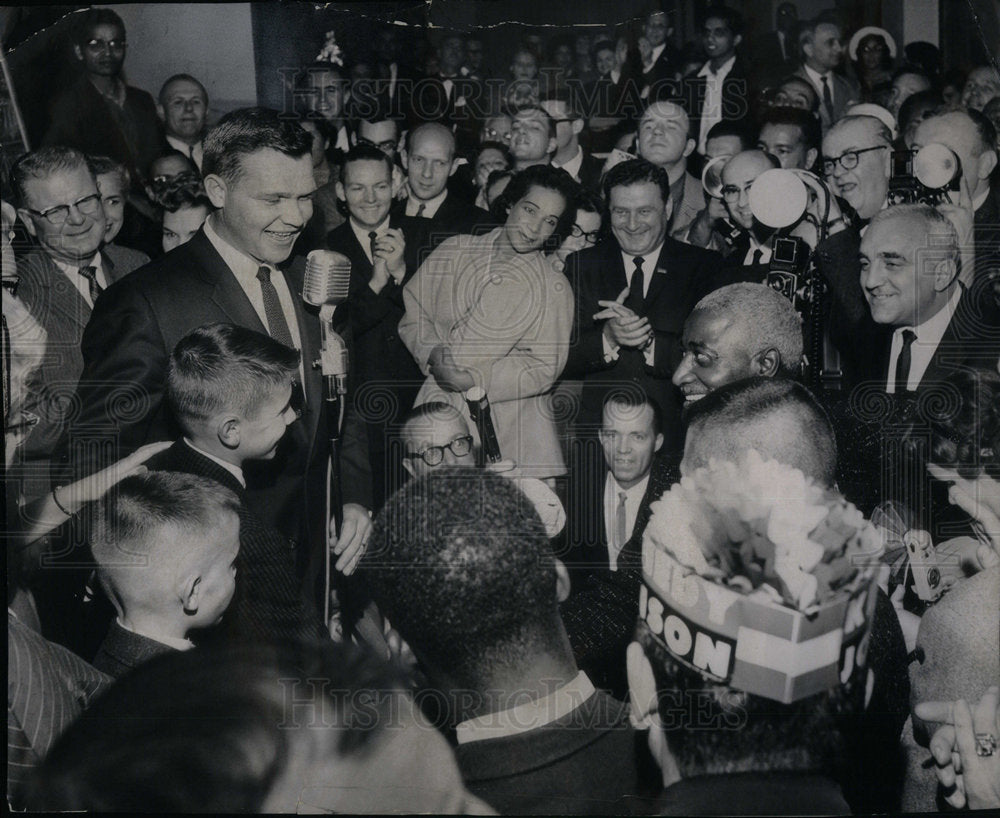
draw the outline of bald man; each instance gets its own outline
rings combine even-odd
[[[640,157],[666,170],[670,183],[670,195],[673,206],[673,215],[669,235],[679,240],[686,241],[689,228],[704,205],[704,195],[699,179],[688,172],[688,161],[696,146],[695,140],[690,137],[690,121],[687,113],[682,107],[672,102],[653,102],[642,115],[637,138],[637,150]]]
[[[407,197],[404,203],[396,204],[398,214],[427,220],[430,239],[426,249],[427,254],[446,238],[461,233],[474,233],[482,225],[491,224],[489,214],[477,207],[470,201],[464,201],[449,188],[449,181],[458,167],[455,138],[450,129],[438,123],[425,123],[409,132],[401,158],[407,177]]]
[[[727,162],[722,171],[722,197],[731,222],[737,228],[725,238],[730,249],[727,255],[727,269],[739,280],[763,282],[766,278],[772,253],[771,238],[775,231],[756,220],[750,208],[749,191],[755,180],[764,172],[779,167],[775,157],[759,149],[742,151]]]

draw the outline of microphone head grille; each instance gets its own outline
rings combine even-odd
[[[342,302],[347,298],[350,284],[351,262],[346,256],[331,250],[314,250],[308,254],[305,267],[302,294],[304,302],[316,306]]]

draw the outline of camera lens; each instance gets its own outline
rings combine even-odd
[[[940,584],[941,578],[939,568],[933,567],[927,571],[927,581],[930,588],[935,588]]]

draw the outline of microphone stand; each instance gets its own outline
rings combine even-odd
[[[324,304],[320,309],[321,346],[319,359],[313,362],[313,367],[321,369],[324,385],[324,401],[329,448],[326,475],[326,520],[336,519],[338,535],[342,524],[342,492],[339,451],[340,438],[346,405],[348,361],[347,349],[344,340],[333,328],[334,304]],[[329,627],[332,573],[331,558],[331,549],[328,542],[325,551],[324,621]]]

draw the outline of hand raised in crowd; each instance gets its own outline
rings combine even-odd
[[[975,560],[978,571],[1000,564],[1000,483],[986,474],[982,474],[971,480],[964,478],[954,470],[930,463],[926,466],[928,471],[935,478],[952,484],[949,490],[949,501],[961,508],[976,522],[981,543],[976,549]]]
[[[443,345],[439,345],[432,351],[429,361],[430,371],[443,390],[454,392],[463,392],[475,386],[475,381],[470,371],[457,365],[449,348]]]
[[[372,522],[367,510],[359,504],[347,503],[343,506],[343,519],[339,536],[336,530],[336,521],[331,519],[329,533],[330,546],[337,559],[334,567],[345,575],[351,575],[355,570],[368,545],[372,527]]]
[[[619,346],[634,348],[644,348],[652,342],[654,334],[646,316],[639,316],[623,304],[629,293],[627,286],[614,301],[599,300],[598,305],[606,308],[592,316],[596,320],[606,320],[603,331],[608,341]]]
[[[997,738],[1000,734],[1000,687],[991,686],[972,708],[963,700],[952,702],[921,702],[915,708],[916,717],[941,724],[931,737],[930,748],[939,781],[945,792],[945,800],[955,808],[986,809],[1000,807],[1000,752],[997,747]]]
[[[405,241],[402,231],[397,228],[389,228],[384,235],[375,239],[374,246],[374,260],[372,277],[370,283],[371,288],[378,294],[388,283],[390,278],[395,280],[397,284],[401,284],[405,274],[405,264],[403,256],[405,248]]]

